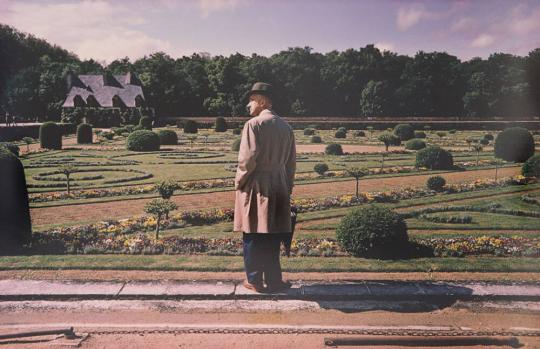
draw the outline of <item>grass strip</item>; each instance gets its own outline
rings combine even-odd
[[[471,257],[463,258],[422,258],[406,260],[380,260],[349,257],[295,257],[291,258],[282,258],[283,271],[294,272],[419,272],[439,271],[450,272],[536,272],[540,271],[540,258]],[[32,255],[30,256],[0,256],[0,270],[12,270],[29,269],[36,270],[59,269],[72,269],[121,270],[162,270],[195,271],[243,271],[243,258],[239,256],[171,255]]]

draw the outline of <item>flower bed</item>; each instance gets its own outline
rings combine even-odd
[[[196,254],[219,255],[242,255],[242,240],[238,238],[212,239],[202,238],[188,238],[176,236],[171,236],[155,239],[149,234],[140,233],[134,234],[116,234],[115,232],[85,231],[71,231],[44,234],[40,233],[34,233],[31,251],[35,253],[76,254],[178,254],[192,255]],[[517,256],[540,257],[540,238],[528,238],[516,236],[509,237],[493,236],[479,236],[477,237],[448,238],[414,239],[411,245],[415,248],[429,251],[429,255],[440,257],[452,256],[456,257],[479,256],[519,257]],[[291,246],[291,256],[304,257],[324,257],[349,256],[341,248],[335,239],[293,239]]]

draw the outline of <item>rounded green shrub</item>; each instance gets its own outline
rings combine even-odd
[[[309,135],[313,135],[315,134],[315,130],[311,128],[307,128],[303,130],[303,134],[307,136]]]
[[[405,148],[411,150],[418,150],[422,149],[426,147],[426,143],[423,140],[414,138],[409,140],[405,143]]]
[[[93,140],[92,126],[89,124],[83,123],[78,125],[76,133],[77,137],[77,143],[80,144],[92,144]]]
[[[225,132],[228,130],[228,126],[226,121],[224,117],[217,117],[215,123],[215,132]]]
[[[528,177],[533,177],[540,178],[540,154],[537,154],[532,156],[523,163],[522,168],[522,175]]]
[[[152,130],[152,118],[146,116],[142,116],[139,121],[139,125],[141,128],[142,129],[148,130]]]
[[[426,184],[427,188],[434,191],[441,192],[446,184],[446,180],[441,176],[432,176],[427,179]]]
[[[0,148],[3,148],[9,151],[18,157],[20,152],[20,148],[16,144],[9,142],[0,142]]]
[[[494,140],[494,136],[490,133],[486,133],[483,137],[485,139],[490,140],[488,141],[492,141]]]
[[[12,153],[4,148],[0,147],[0,178],[3,178],[0,182],[0,214],[0,254],[13,253],[17,253],[17,250],[24,245],[30,243],[32,231],[31,224],[28,195],[24,170],[23,166],[18,158]]]
[[[340,138],[341,139],[346,138],[346,134],[347,135],[345,131],[341,130],[337,130],[335,133],[334,137],[336,138]]]
[[[192,120],[187,120],[184,125],[183,133],[189,133],[194,134],[198,133],[198,124],[196,121]]]
[[[56,123],[52,122],[44,122],[40,127],[39,132],[40,144],[41,148],[58,150],[62,148],[62,132],[60,128]]]
[[[408,243],[407,225],[402,216],[387,208],[375,205],[352,209],[341,221],[336,230],[336,237],[338,242],[344,250],[357,257],[374,258],[394,258],[399,257],[403,249]]]
[[[316,135],[315,135],[311,137],[310,142],[313,143],[322,143],[322,138],[320,136]]]
[[[415,137],[414,132],[414,128],[409,124],[399,124],[395,126],[393,131],[396,136],[400,138],[401,141],[406,141]]]
[[[449,129],[449,134],[454,134],[458,131],[455,129],[451,129],[450,131]]]
[[[233,134],[234,135],[240,135],[242,133],[242,129],[240,128],[235,128],[235,130],[234,128],[232,132]]]
[[[160,142],[161,145],[177,145],[178,143],[178,138],[177,133],[171,130],[160,130],[157,132]]]
[[[418,151],[416,155],[416,168],[425,167],[431,170],[448,170],[453,168],[453,158],[452,154],[448,151],[438,146],[429,146],[425,148]]]
[[[156,151],[160,149],[160,139],[158,135],[154,132],[147,130],[139,130],[131,133],[128,137],[126,143],[127,149],[133,151]]]
[[[483,138],[479,140],[479,143],[482,145],[488,145],[490,142],[490,140],[485,138]]]
[[[366,136],[364,131],[360,130],[358,130],[354,132],[353,135],[355,137],[364,137]]]
[[[524,162],[534,154],[535,150],[535,146],[533,137],[529,131],[522,127],[511,127],[504,130],[497,135],[494,146],[495,156],[506,161],[519,162]]]
[[[329,169],[328,165],[325,163],[318,163],[314,165],[314,171],[320,175],[323,176]]]
[[[425,132],[421,131],[414,131],[414,138],[421,139],[425,139],[426,137],[426,136]]]
[[[235,140],[231,146],[231,150],[234,151],[239,151],[240,149],[241,139],[236,139],[238,140]]]
[[[330,143],[332,144],[328,144],[325,148],[325,154],[330,155],[344,155],[343,150],[341,145],[336,143]]]

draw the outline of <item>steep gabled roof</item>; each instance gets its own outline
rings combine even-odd
[[[71,85],[71,88],[65,101],[62,107],[74,107],[74,100],[75,96],[80,95],[83,100],[87,101],[89,96],[93,96],[101,107],[113,107],[113,97],[117,95],[126,107],[136,107],[136,98],[139,94],[144,100],[144,96],[140,82],[134,73],[129,73],[125,75],[114,75],[110,74],[102,75],[79,75],[74,78],[69,77],[75,83]]]

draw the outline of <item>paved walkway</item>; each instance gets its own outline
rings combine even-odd
[[[540,283],[462,282],[398,281],[329,282],[295,282],[292,288],[282,293],[262,294],[246,289],[238,281],[196,282],[163,281],[153,282],[132,281],[124,282],[86,282],[6,279],[0,281],[0,300],[33,300],[40,299],[49,300],[56,299],[60,300],[72,298],[81,299],[245,299],[286,299],[309,300],[378,300],[385,299],[402,300],[450,299],[455,300],[487,299],[500,300],[540,300]]]

